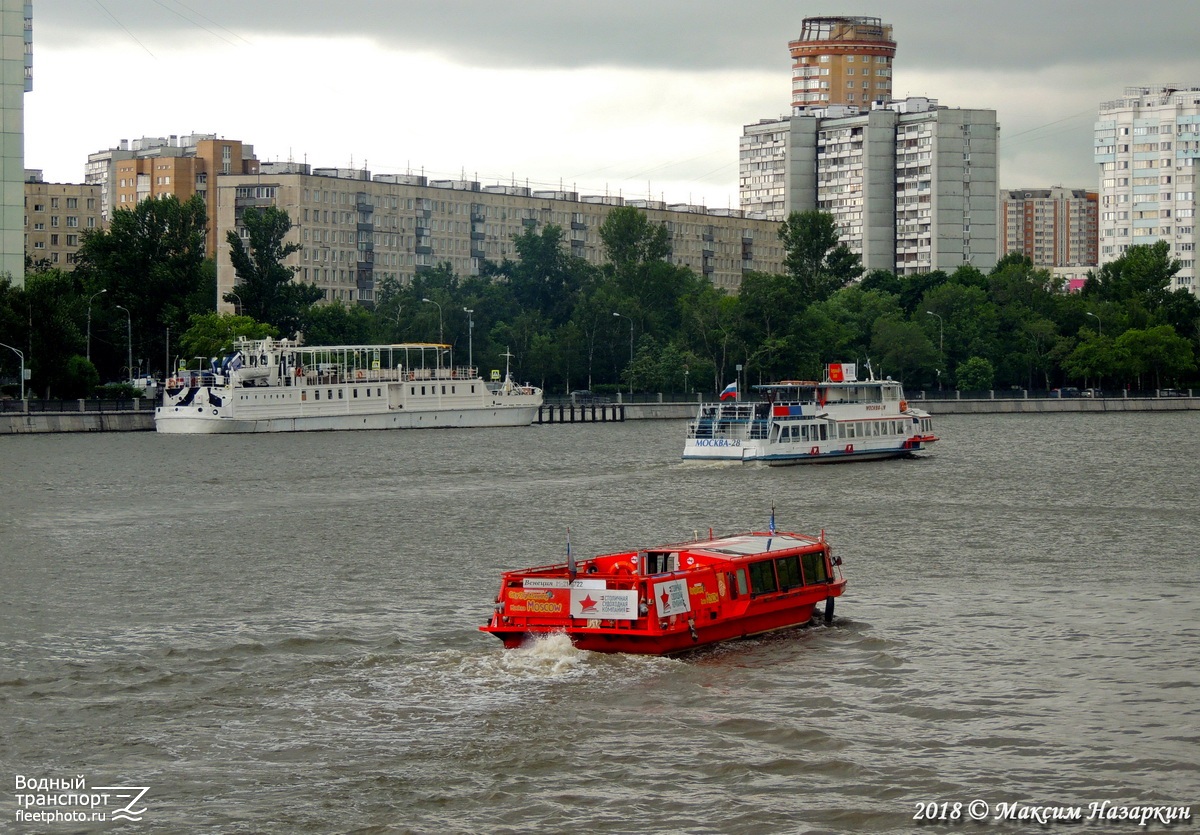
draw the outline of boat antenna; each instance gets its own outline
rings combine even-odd
[[[570,529],[568,525],[567,529],[566,546],[567,562],[569,582],[573,583],[577,575],[577,567],[571,550],[570,539]]]

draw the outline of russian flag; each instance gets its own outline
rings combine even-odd
[[[720,394],[720,400],[724,400],[732,397],[737,398],[737,383],[735,382],[725,387],[725,388]]]

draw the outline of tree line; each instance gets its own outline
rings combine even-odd
[[[292,221],[275,207],[246,210],[243,234],[227,233],[237,285],[224,297],[238,312],[216,313],[216,266],[205,255],[205,204],[197,197],[152,199],[114,213],[110,227],[85,234],[73,272],[28,262],[24,288],[0,277],[0,341],[24,351],[32,397],[92,396],[103,382],[120,382],[143,373],[161,376],[181,363],[194,367],[228,348],[236,336],[302,336],[306,345],[445,341],[461,365],[469,356],[486,374],[511,356],[514,375],[561,395],[574,389],[717,392],[740,373],[749,385],[789,378],[819,378],[824,363],[849,360],[904,382],[909,389],[1047,389],[1064,385],[1143,388],[1188,385],[1196,379],[1200,302],[1189,291],[1169,289],[1179,268],[1165,241],[1136,247],[1092,273],[1081,292],[1067,293],[1059,281],[1021,255],[1008,255],[987,273],[970,266],[915,275],[863,270],[858,257],[839,241],[832,216],[821,212],[793,213],[779,228],[785,254],[782,274],[747,273],[737,294],[727,293],[687,267],[672,264],[668,230],[633,207],[614,208],[599,230],[605,261],[597,266],[570,254],[562,227],[528,228],[514,238],[516,258],[484,262],[478,276],[457,276],[447,263],[419,273],[406,285],[385,278],[370,305],[323,304],[320,288],[299,282],[284,261],[299,245],[284,242]],[[0,347],[0,378],[16,379],[18,358]]]

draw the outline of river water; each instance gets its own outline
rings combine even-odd
[[[484,833],[777,833],[959,831],[986,826],[948,816],[973,801],[989,831],[1038,831],[1037,823],[994,817],[1007,804],[1063,808],[1099,803],[1200,807],[1200,517],[1200,434],[1194,413],[945,416],[935,424],[943,440],[919,460],[778,469],[681,461],[684,422],[217,437],[106,434],[0,437],[0,831]],[[773,505],[780,528],[829,535],[849,583],[834,621],[671,660],[578,653],[560,638],[510,652],[475,628],[488,617],[501,570],[563,560],[568,526],[576,556],[765,526]],[[18,786],[69,778],[94,787],[144,787],[142,823],[29,823]],[[922,824],[913,818],[929,803],[950,803],[947,821]],[[1108,821],[1087,831],[1133,832],[1140,826]]]

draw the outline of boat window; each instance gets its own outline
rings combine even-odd
[[[735,577],[736,580],[735,587],[737,594],[744,595],[748,593],[747,575],[746,570],[743,568],[737,570]]]
[[[847,432],[845,424],[838,424],[837,428],[838,430],[838,438],[843,440],[846,436]]]
[[[776,560],[776,569],[781,590],[786,590],[803,585],[803,579],[800,566],[799,556],[795,555]]]
[[[802,556],[804,575],[804,579],[806,583],[810,584],[827,582],[829,578],[826,569],[824,552],[819,551],[807,553]]]
[[[677,570],[678,566],[678,552],[649,551],[644,557],[645,572],[648,574],[655,574],[666,573]]]
[[[352,398],[357,399],[359,395],[359,391],[357,388],[353,389],[353,393]]]
[[[314,399],[319,401],[320,397],[320,391],[318,390],[314,390]]]
[[[306,401],[307,399],[307,392],[302,390],[301,395],[301,401]]]
[[[343,399],[344,397],[344,390],[339,388],[338,393],[338,399]]]
[[[421,388],[421,394],[424,395],[426,394],[426,386],[422,385]]]
[[[822,424],[820,427],[820,441],[828,440],[828,428],[826,424]]]
[[[444,395],[446,394],[446,389],[445,385],[441,385],[441,394]]]
[[[753,563],[748,566],[750,585],[753,595],[762,594],[776,591],[778,587],[775,575],[773,560],[765,560]]]
[[[327,391],[327,399],[332,400],[333,398],[333,390],[331,389]]]

